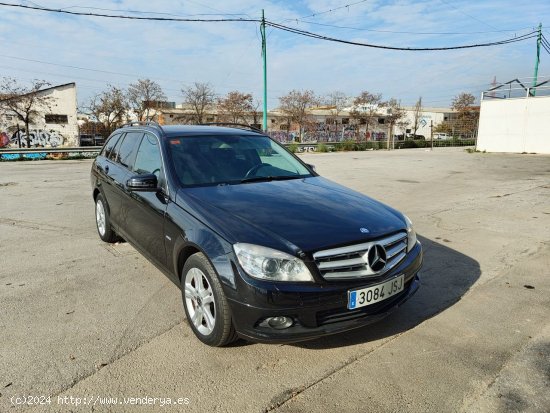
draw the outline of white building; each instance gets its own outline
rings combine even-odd
[[[448,121],[451,119],[451,115],[454,111],[448,108],[444,108],[422,107],[419,116],[418,130],[416,131],[416,135],[423,135],[426,139],[430,139],[431,130],[430,127],[431,123],[435,127],[444,121]],[[406,115],[407,127],[403,130],[396,128],[395,134],[403,134],[414,133],[415,107],[404,107]]]
[[[51,97],[48,103],[49,108],[38,108],[38,113],[31,118],[30,131],[28,135],[31,147],[78,146],[77,100],[75,83],[68,83],[39,90],[39,94]],[[0,118],[0,133],[4,138],[0,140],[0,144],[9,138],[9,146],[19,146],[19,137],[21,137],[21,146],[27,147],[27,135],[24,122],[14,113],[6,112]]]

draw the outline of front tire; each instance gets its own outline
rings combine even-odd
[[[96,227],[99,235],[102,241],[109,243],[113,243],[117,241],[117,236],[111,226],[110,221],[108,209],[105,201],[102,195],[98,194],[96,198],[95,204],[96,220]]]
[[[237,336],[232,323],[231,312],[223,290],[214,269],[204,254],[196,253],[187,260],[183,268],[181,277],[182,295],[184,308],[188,322],[196,337],[204,343],[214,347],[224,346],[236,340]]]

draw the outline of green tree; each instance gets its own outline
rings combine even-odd
[[[475,97],[469,93],[461,93],[453,99],[451,108],[456,112],[454,119],[451,125],[452,134],[470,138],[475,135],[479,117],[479,107],[474,107]]]

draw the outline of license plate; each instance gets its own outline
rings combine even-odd
[[[387,299],[404,290],[404,274],[383,283],[371,287],[349,291],[348,294],[348,309],[355,309],[376,303]]]

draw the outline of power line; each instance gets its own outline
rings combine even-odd
[[[320,12],[314,13],[310,15],[300,17],[300,19],[308,18],[310,17],[314,17],[332,12],[342,9],[347,8],[349,9],[349,7],[369,1],[370,0],[363,0],[341,6],[335,8]]]
[[[450,3],[445,0],[438,0],[441,2],[453,8],[459,12],[467,16],[468,17],[492,28],[496,30],[499,30],[494,26],[467,13]]]
[[[513,43],[526,40],[530,38],[536,37],[538,32],[533,31],[529,33],[520,36],[499,41],[466,45],[442,47],[397,47],[351,41],[330,37],[298,29],[267,21],[266,24],[277,29],[304,36],[317,39],[358,46],[359,46],[389,50],[408,51],[435,51],[452,50],[472,48],[493,46]]]
[[[500,33],[505,32],[519,32],[525,30],[532,30],[532,28],[511,29],[503,30],[484,31],[462,32],[424,32],[402,31],[383,30],[377,29],[361,28],[355,27],[334,25],[314,22],[306,20],[294,19],[293,21],[314,25],[341,29],[345,29],[359,31],[364,31],[382,33],[402,34],[423,35],[457,35],[480,34]]]
[[[284,31],[320,40],[330,41],[344,44],[374,48],[389,50],[408,51],[437,51],[462,49],[493,46],[519,42],[536,36],[535,31],[519,36],[499,41],[466,45],[439,47],[398,47],[365,43],[335,38],[297,29],[273,22],[266,21],[266,25]],[[89,13],[47,8],[39,6],[33,6],[0,2],[0,6],[15,7],[34,10],[74,15],[134,20],[163,21],[190,22],[262,22],[258,19],[227,18],[229,19],[196,19],[169,17],[145,17],[96,13]],[[342,8],[347,7],[368,1],[365,0],[358,2],[339,7]],[[337,10],[337,8],[326,12]]]
[[[1,57],[23,61],[50,65],[68,68],[88,71],[100,73],[116,75],[128,77],[137,78],[141,77],[140,75],[111,71],[83,67],[71,65],[67,65],[58,63],[55,63],[39,60],[19,57],[7,55],[0,55]],[[162,79],[158,78],[155,80],[160,80],[174,82],[179,82],[179,80],[173,79]]]
[[[186,14],[185,15],[165,12],[147,11],[133,10],[115,9],[103,8],[88,6],[70,6],[61,8],[58,10],[79,9],[83,9],[105,11],[116,12],[120,12],[140,14],[146,14],[166,16],[181,17],[206,16],[250,16],[245,13],[226,13],[220,10],[212,8],[206,5],[188,0],[186,0],[199,5],[220,12],[218,13],[208,13]],[[30,3],[38,7],[44,7],[36,3],[28,1]]]
[[[33,6],[29,5],[5,3],[0,2],[0,6],[20,8],[65,14],[72,15],[93,17],[114,18],[132,20],[161,21],[190,22],[260,22],[260,19],[242,18],[213,18],[207,19],[171,17],[134,16],[114,14],[99,13],[83,12],[71,11],[64,9],[56,9],[39,6],[37,5]]]
[[[541,44],[546,51],[550,54],[550,43],[542,33],[541,38]]]

